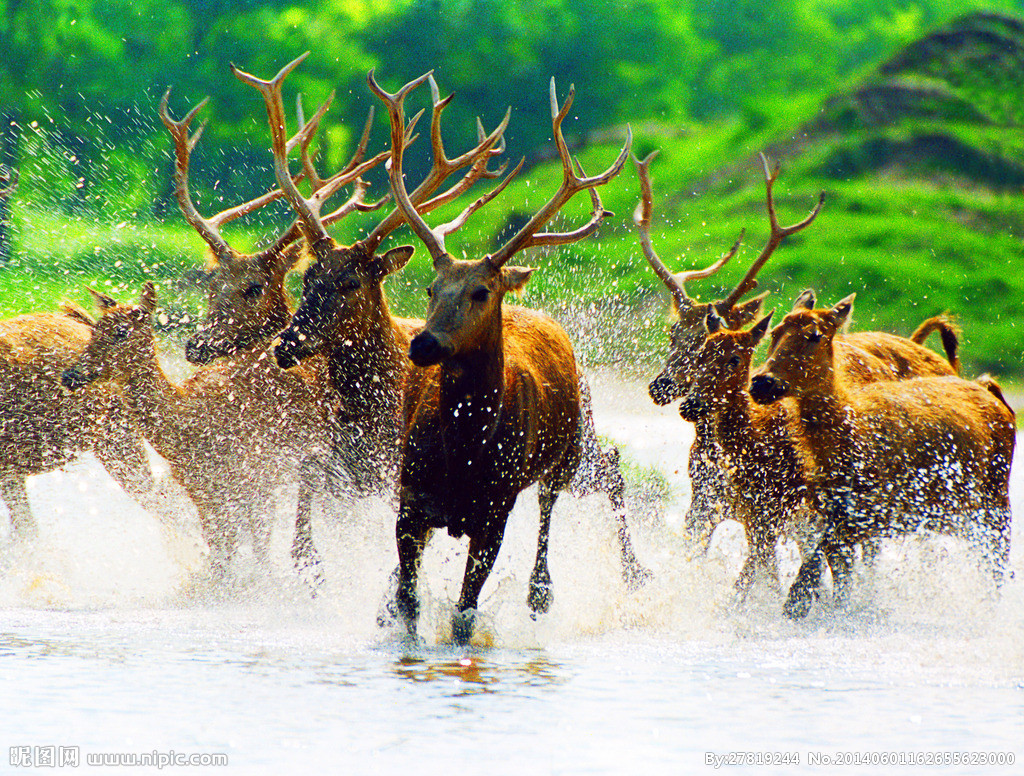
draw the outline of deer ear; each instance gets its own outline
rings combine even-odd
[[[795,299],[792,311],[807,310],[813,310],[816,304],[816,292],[812,289],[806,289]]]
[[[384,275],[389,275],[404,268],[414,253],[414,247],[410,245],[403,245],[389,250],[382,256]]]
[[[710,305],[705,319],[705,326],[709,334],[713,334],[725,328],[725,321],[715,310],[713,306]]]
[[[846,324],[852,313],[854,300],[857,293],[853,293],[839,302],[831,309],[831,313],[835,319],[836,327],[839,328]]]
[[[144,285],[140,297],[139,305],[146,313],[153,313],[157,305],[157,294],[155,286],[152,282],[148,281]]]
[[[764,293],[735,306],[734,309],[738,315],[737,328],[744,326],[754,320],[760,311],[767,292]]]
[[[86,290],[87,290],[93,298],[101,312],[117,306],[118,302],[111,297],[95,290],[88,286]]]
[[[751,337],[751,345],[756,346],[765,335],[769,327],[771,319],[774,313],[774,308],[754,326],[750,329],[748,333]]]
[[[500,276],[501,289],[505,292],[520,292],[529,280],[535,270],[534,268],[530,268],[513,266],[506,266],[501,269]]]

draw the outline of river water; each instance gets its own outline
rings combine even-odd
[[[328,582],[315,601],[288,568],[288,493],[282,494],[269,573],[257,571],[244,551],[227,586],[205,582],[193,518],[172,486],[166,485],[167,514],[160,521],[133,503],[88,456],[64,471],[31,479],[30,498],[41,529],[37,540],[16,546],[0,528],[0,772],[153,772],[157,769],[91,765],[105,757],[151,757],[227,755],[228,765],[165,769],[175,772],[261,774],[384,773],[625,773],[807,773],[1024,773],[1024,468],[1018,455],[1013,474],[1014,542],[1011,562],[1018,572],[996,599],[963,544],[947,538],[924,536],[886,543],[875,570],[859,572],[850,612],[837,617],[823,601],[800,625],[782,619],[780,597],[761,586],[736,607],[730,588],[744,558],[744,541],[735,524],[721,525],[706,555],[695,554],[682,538],[681,519],[689,497],[684,464],[692,433],[671,408],[654,408],[640,384],[602,373],[594,379],[598,429],[670,486],[668,501],[655,498],[658,477],[635,491],[630,503],[637,555],[655,574],[643,591],[629,592],[619,579],[611,513],[600,496],[558,501],[552,526],[551,562],[555,599],[551,612],[534,623],[524,605],[538,523],[535,491],[526,492],[512,515],[499,561],[481,599],[482,621],[476,647],[448,647],[444,626],[461,582],[465,547],[445,536],[435,538],[424,559],[424,644],[417,647],[374,625],[394,559],[393,508],[383,500],[331,506],[315,526]],[[785,546],[784,571],[790,579],[797,566],[796,548]],[[769,764],[724,765],[731,752]],[[892,757],[925,759],[926,764],[884,765]],[[74,765],[39,768],[51,757]]]

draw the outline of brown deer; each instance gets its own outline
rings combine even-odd
[[[453,537],[469,536],[469,555],[457,612],[452,622],[453,640],[463,644],[471,637],[479,595],[499,552],[507,519],[519,492],[535,482],[540,483],[541,525],[537,562],[531,576],[528,602],[534,613],[547,610],[551,599],[546,557],[551,511],[559,491],[570,486],[581,456],[580,382],[572,347],[562,327],[542,313],[502,305],[505,294],[523,288],[534,270],[506,265],[513,255],[530,246],[568,244],[592,234],[607,214],[595,190],[622,170],[632,137],[611,167],[598,177],[577,176],[560,127],[572,104],[573,89],[560,110],[552,78],[550,89],[554,136],[563,167],[563,183],[552,197],[502,248],[480,260],[455,260],[445,249],[444,237],[463,225],[471,213],[491,200],[509,180],[471,204],[453,221],[431,230],[407,194],[403,176],[403,100],[425,77],[410,82],[395,94],[386,93],[370,75],[370,88],[387,106],[391,122],[392,160],[389,176],[393,196],[414,231],[431,253],[436,275],[428,290],[429,300],[426,323],[410,344],[409,357],[418,368],[410,373],[405,400],[406,427],[400,483],[400,509],[396,531],[399,562],[397,605],[410,634],[415,634],[419,605],[416,583],[423,549],[433,529],[445,528]],[[594,214],[585,226],[564,234],[538,232],[574,194],[590,190]]]
[[[634,159],[641,186],[641,198],[634,214],[643,252],[656,275],[669,289],[674,319],[670,331],[670,350],[662,370],[649,385],[649,392],[655,404],[666,405],[685,394],[698,365],[697,356],[707,337],[705,322],[710,311],[714,311],[728,329],[739,330],[753,322],[761,309],[766,293],[742,302],[741,297],[756,287],[756,275],[785,238],[801,230],[813,222],[823,205],[824,192],[810,214],[798,223],[787,227],[780,226],[776,218],[773,187],[779,173],[779,166],[770,172],[766,157],[761,156],[765,176],[768,212],[771,229],[767,243],[740,283],[724,299],[702,303],[686,291],[686,282],[712,277],[736,255],[743,237],[742,233],[731,249],[705,269],[672,273],[659,258],[651,242],[650,231],[653,209],[653,197],[649,171],[650,164],[657,155],[655,150],[642,161]],[[743,509],[743,503],[738,502],[720,463],[709,418],[702,415],[694,419],[696,435],[689,454],[688,469],[692,492],[691,501],[684,523],[688,534],[706,543],[715,527],[723,520],[735,516],[742,524],[747,519],[736,511]],[[742,574],[741,581],[750,576]]]
[[[879,536],[905,535],[925,528],[962,537],[984,549],[997,585],[1001,582],[1010,541],[1009,474],[1015,442],[1015,417],[994,380],[986,376],[973,382],[950,376],[854,385],[837,363],[835,337],[851,316],[855,294],[849,296],[830,309],[792,311],[774,331],[767,362],[750,383],[752,399],[765,405],[789,396],[796,400],[796,439],[804,452],[805,474],[815,508],[827,517],[816,554],[803,563],[783,609],[791,619],[806,616],[817,590],[823,555],[833,571],[836,604],[843,606],[848,598],[851,550],[856,543]]]
[[[76,458],[79,453],[92,451],[109,474],[131,495],[147,508],[154,483],[140,431],[125,407],[124,398],[115,385],[102,384],[80,393],[70,394],[61,388],[61,374],[81,356],[91,337],[94,323],[86,312],[67,304],[62,312],[27,314],[0,322],[0,496],[7,505],[15,537],[30,537],[38,531],[27,499],[26,477],[58,469]]]
[[[224,363],[202,368],[178,386],[171,383],[158,362],[152,319],[157,306],[156,289],[147,282],[137,305],[120,305],[110,297],[93,292],[102,312],[84,353],[63,374],[63,385],[74,390],[99,380],[112,380],[123,386],[126,404],[148,441],[170,464],[172,475],[183,486],[198,508],[203,535],[211,551],[210,565],[217,576],[223,576],[237,546],[242,527],[252,532],[257,559],[265,560],[270,528],[267,516],[274,487],[296,476],[299,463],[311,455],[325,454],[330,443],[323,385],[299,370],[273,375],[250,361]]]
[[[285,195],[280,189],[206,219],[200,215],[189,194],[190,156],[202,132],[202,127],[191,135],[189,127],[205,100],[190,111],[180,122],[173,119],[168,110],[169,89],[161,102],[160,115],[176,144],[175,191],[182,213],[211,249],[208,273],[208,312],[203,326],[186,342],[185,353],[189,362],[205,365],[222,356],[245,361],[248,369],[258,372],[257,381],[291,383],[295,378],[285,373],[275,360],[266,356],[267,347],[291,321],[292,311],[285,289],[285,277],[304,254],[297,220],[263,250],[245,255],[229,245],[219,230],[222,225]],[[346,184],[354,184],[354,192],[350,199],[321,220],[330,225],[356,210],[364,212],[378,208],[385,200],[372,204],[365,203],[366,184],[359,178],[367,169],[385,159],[387,151],[363,163],[373,116],[372,109],[353,158],[343,169],[325,181],[318,176],[308,149],[319,123],[332,101],[328,98],[308,123],[304,120],[299,102],[299,130],[286,144],[286,152],[299,145],[303,170],[297,178],[305,178],[321,203]],[[333,470],[331,462],[308,458],[300,468],[297,517],[292,556],[299,570],[311,572],[313,582],[323,581],[310,548],[309,528],[314,494],[327,485],[323,472]],[[305,379],[328,385],[326,360],[318,355],[295,367]],[[311,416],[325,415],[333,425],[334,419],[319,406],[308,408]],[[268,419],[276,419],[284,409],[267,405]],[[331,400],[330,390],[315,394],[321,402]],[[292,400],[291,392],[286,388],[279,396]]]

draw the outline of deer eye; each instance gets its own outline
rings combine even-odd
[[[243,292],[243,297],[246,299],[252,300],[257,298],[262,295],[264,288],[262,284],[258,282],[252,282]]]
[[[729,360],[729,365],[732,367],[736,367],[740,365],[741,359],[738,355],[733,355]]]
[[[822,336],[821,332],[815,330],[808,335],[808,340],[813,344],[817,344],[821,342]]]
[[[128,326],[122,324],[114,327],[112,336],[115,341],[123,341],[129,336],[130,330]]]
[[[432,289],[429,285],[425,290],[428,297],[428,298],[432,297]]]
[[[483,302],[487,300],[490,292],[488,288],[482,286],[475,289],[471,294],[471,299],[476,302]]]

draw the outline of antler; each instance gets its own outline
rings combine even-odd
[[[767,208],[770,224],[770,236],[759,256],[752,264],[743,278],[724,300],[727,305],[733,305],[745,294],[757,287],[756,275],[780,244],[784,238],[801,230],[810,224],[822,209],[826,192],[821,192],[818,202],[807,217],[798,223],[787,227],[780,226],[777,219],[773,194],[773,186],[780,172],[780,166],[777,162],[773,171],[769,169],[768,161],[764,153],[759,153],[764,171],[766,186]]]
[[[435,263],[451,260],[444,246],[444,237],[461,227],[470,215],[498,195],[522,168],[523,160],[498,186],[469,205],[453,220],[433,230],[428,226],[414,203],[416,196],[424,197],[448,175],[450,171],[441,176],[440,170],[469,162],[468,157],[475,156],[472,168],[462,181],[430,202],[441,200],[448,201],[449,192],[457,189],[461,192],[470,185],[463,186],[466,178],[473,178],[474,182],[486,173],[488,177],[494,177],[505,169],[505,164],[495,175],[486,170],[486,165],[493,151],[492,147],[507,124],[509,112],[497,130],[479,143],[476,149],[453,160],[448,160],[440,143],[440,134],[433,131],[441,111],[451,99],[440,100],[430,72],[408,83],[394,94],[388,93],[376,83],[372,69],[368,76],[369,87],[384,103],[388,110],[391,129],[392,155],[389,178],[397,209],[391,215],[408,222],[411,228],[428,248]],[[402,165],[406,141],[404,137],[404,98],[427,79],[431,79],[435,121],[431,123],[435,161],[430,175],[410,197],[405,186]],[[426,205],[421,210],[426,213]]]
[[[654,151],[642,161],[633,156],[633,160],[637,170],[641,185],[641,199],[634,212],[634,221],[637,225],[644,253],[654,272],[665,284],[675,300],[678,308],[682,309],[693,304],[694,300],[686,293],[685,286],[686,281],[706,278],[716,273],[735,256],[744,236],[742,229],[739,237],[730,250],[705,269],[686,271],[674,274],[663,264],[655,252],[650,239],[650,227],[653,208],[653,199],[648,167],[659,152]]]
[[[188,222],[192,225],[211,248],[218,261],[230,261],[234,256],[234,252],[220,234],[220,229],[224,224],[258,209],[282,197],[284,192],[278,188],[245,203],[222,211],[210,218],[203,217],[194,205],[189,192],[189,177],[190,155],[200,138],[206,126],[205,121],[194,133],[190,134],[190,124],[197,114],[208,102],[209,98],[204,99],[190,110],[182,120],[176,121],[171,117],[168,106],[172,88],[168,88],[161,101],[159,109],[160,118],[172,136],[175,146],[176,161],[175,170],[175,194],[182,212]],[[298,236],[290,230],[278,240],[286,245]],[[330,104],[329,100],[318,110],[316,124]],[[301,134],[289,141],[289,147],[300,141]],[[315,123],[311,123],[315,131]]]
[[[477,118],[478,145],[454,159],[448,159],[442,140],[440,122],[442,113],[452,99],[453,94],[442,99],[431,71],[408,83],[393,95],[383,90],[376,81],[372,69],[368,75],[368,86],[388,107],[393,133],[395,129],[395,118],[404,116],[404,97],[426,79],[430,84],[432,104],[431,127],[432,167],[427,176],[408,198],[419,214],[423,215],[457,198],[482,178],[493,179],[501,176],[506,168],[505,163],[496,171],[489,170],[487,166],[491,158],[504,152],[505,144],[503,135],[511,116],[511,107],[491,134],[485,134],[482,124]],[[396,200],[396,208],[362,241],[372,252],[387,235],[408,219],[408,215]],[[471,167],[461,180],[439,195],[426,201],[449,176],[467,166]],[[411,140],[399,141],[402,151]],[[395,149],[393,135],[392,156]]]
[[[15,191],[18,185],[19,177],[17,169],[4,167],[0,175],[0,199],[5,199],[10,197]]]
[[[351,160],[343,169],[327,180],[321,179],[316,171],[309,149],[312,140],[315,135],[316,127],[323,114],[323,106],[308,124],[304,121],[301,92],[296,99],[296,109],[299,131],[296,136],[299,140],[300,152],[304,175],[310,182],[313,192],[318,191],[335,178],[349,176],[352,170],[360,165],[367,149],[374,116],[374,106],[370,107],[361,137]],[[389,194],[372,204],[364,201],[369,184],[358,177],[355,182],[352,196],[342,205],[321,219],[325,225],[333,223],[354,211],[369,212],[379,208],[388,200]],[[388,157],[389,152],[383,152],[374,157],[377,163]],[[310,125],[314,126],[313,131],[306,131]]]
[[[631,128],[627,127],[626,143],[615,162],[602,174],[594,177],[577,176],[560,126],[571,107],[574,97],[574,86],[570,87],[569,94],[563,107],[559,109],[554,78],[551,78],[549,90],[554,138],[563,167],[563,183],[551,198],[504,246],[487,258],[496,269],[502,266],[516,253],[530,246],[566,244],[580,240],[593,233],[603,218],[612,214],[603,209],[596,187],[605,184],[621,171],[631,147],[632,137]],[[585,189],[590,189],[593,208],[592,217],[588,223],[572,232],[564,233],[537,233],[571,197]]]
[[[272,148],[276,178],[284,195],[297,213],[311,247],[319,243],[330,240],[320,213],[323,203],[340,188],[359,179],[363,173],[381,161],[386,155],[379,155],[367,161],[358,163],[329,178],[307,198],[300,193],[288,170],[288,158],[289,145],[286,139],[286,128],[281,88],[284,80],[311,52],[306,52],[285,66],[269,81],[258,78],[241,70],[232,64],[232,71],[238,79],[256,88],[263,96],[267,110],[272,139]]]

